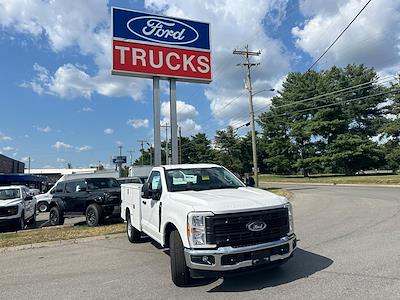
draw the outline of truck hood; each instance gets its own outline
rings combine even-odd
[[[2,207],[16,205],[20,204],[23,200],[20,198],[16,198],[14,199],[4,200],[0,200],[0,207]]]
[[[194,211],[210,211],[217,214],[220,213],[230,213],[247,211],[260,210],[280,206],[286,203],[288,199],[257,188],[241,187],[236,189],[218,189],[199,191],[190,191],[174,192],[170,193],[170,199],[192,207]]]

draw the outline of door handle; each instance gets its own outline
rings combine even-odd
[[[146,201],[142,201],[143,205],[144,204],[148,203]]]

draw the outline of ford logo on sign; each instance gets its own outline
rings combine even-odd
[[[250,223],[249,223],[246,225],[247,229],[254,232],[258,232],[264,230],[267,226],[267,224],[263,221],[254,221]]]
[[[191,26],[180,21],[164,17],[152,16],[141,16],[130,19],[127,23],[127,28],[134,34],[146,40],[153,42],[160,42],[175,45],[183,45],[195,42],[199,37],[199,33]]]

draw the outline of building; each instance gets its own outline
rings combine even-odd
[[[17,174],[24,173],[25,164],[24,163],[8,157],[4,155],[0,154],[0,173],[5,174]]]
[[[25,172],[35,175],[42,176],[47,176],[49,184],[53,184],[57,182],[63,175],[65,179],[79,178],[83,176],[87,176],[88,174],[92,174],[91,177],[113,177],[118,178],[118,172],[114,171],[109,171],[105,170],[99,171],[95,168],[70,168],[72,169],[65,168],[61,168],[57,169],[53,168],[40,168],[36,169],[30,169],[29,172],[26,168]]]

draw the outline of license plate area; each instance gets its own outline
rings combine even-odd
[[[255,265],[260,265],[269,263],[270,261],[271,252],[270,249],[265,249],[267,250],[263,250],[252,252],[251,254],[252,264]]]

